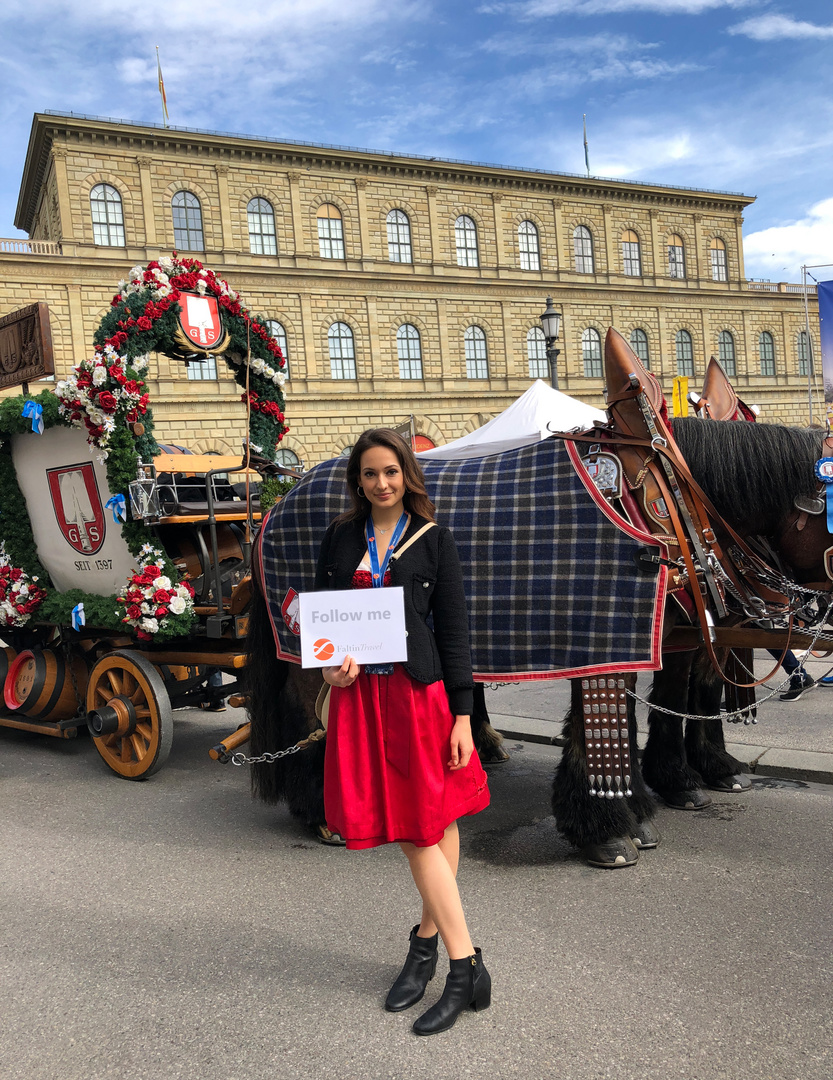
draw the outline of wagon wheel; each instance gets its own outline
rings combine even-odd
[[[171,705],[162,679],[152,664],[142,657],[127,651],[114,651],[101,658],[94,666],[90,674],[86,699],[88,713],[87,722],[97,749],[108,766],[122,777],[135,780],[145,779],[160,769],[168,757],[172,745],[173,725]]]

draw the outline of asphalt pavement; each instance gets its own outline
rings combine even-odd
[[[293,822],[284,809],[251,800],[246,770],[212,763],[206,750],[239,722],[240,713],[176,712],[173,750],[165,767],[146,783],[125,782],[108,771],[87,738],[66,742],[0,729],[0,974],[4,988],[0,1040],[2,1080],[250,1080],[397,1079],[737,1080],[740,1075],[780,1080],[829,1080],[833,1072],[833,1034],[830,1011],[833,788],[803,780],[756,775],[750,793],[716,796],[712,808],[696,813],[659,809],[663,843],[628,870],[589,869],[558,835],[548,805],[557,748],[509,738],[510,762],[490,769],[491,807],[462,825],[461,889],[473,932],[493,976],[493,1006],[482,1014],[464,1013],[452,1031],[426,1040],[413,1036],[409,1027],[420,1008],[387,1015],[381,1002],[402,961],[418,905],[403,856],[394,846],[357,853],[322,846]],[[426,1007],[442,992],[439,977],[428,988]]]

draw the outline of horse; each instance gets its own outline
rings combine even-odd
[[[564,724],[565,749],[553,783],[552,807],[559,830],[595,866],[631,865],[636,859],[631,837],[642,847],[654,846],[657,834],[650,823],[656,812],[655,792],[672,805],[706,805],[703,785],[732,791],[743,766],[726,751],[718,716],[722,682],[692,651],[665,654],[662,669],[654,672],[648,743],[640,767],[634,759],[629,798],[607,799],[590,796],[584,752],[580,678],[573,680],[572,705]],[[825,580],[824,553],[830,542],[823,518],[810,517],[799,532],[793,499],[818,494],[812,465],[821,456],[823,433],[770,425],[677,420],[672,430],[692,473],[726,521],[745,536],[766,536],[798,583]],[[314,706],[322,683],[320,673],[276,658],[274,628],[267,603],[265,582],[255,559],[255,588],[248,638],[248,708],[252,724],[251,751],[256,755],[298,742],[318,726]],[[323,825],[323,744],[318,742],[274,765],[257,765],[251,773],[254,793],[268,803],[286,802],[293,817],[314,829]],[[489,725],[484,696],[479,687],[472,727],[484,759],[504,757],[499,737]],[[684,735],[681,722],[658,711],[659,707],[713,718],[689,722]],[[636,725],[632,700],[627,707],[631,744],[636,746]],[[461,534],[451,506],[443,516],[458,538]],[[667,600],[666,627],[678,617],[676,603]],[[633,690],[635,675],[624,676]],[[557,504],[559,492],[550,494]]]

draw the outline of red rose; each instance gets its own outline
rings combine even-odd
[[[143,576],[148,577],[152,581],[161,576],[161,571],[158,566],[152,564],[145,567]]]
[[[146,316],[141,316],[137,321],[137,326],[140,331],[146,331],[152,329],[152,320]]]
[[[164,619],[168,614],[168,609],[163,606],[159,606],[155,612],[155,618],[158,620]]]
[[[127,609],[127,614],[129,618],[137,620],[142,616],[141,608],[136,604],[131,604]]]
[[[187,580],[183,580],[182,584],[192,599],[195,595],[195,590],[190,584]]]
[[[154,592],[153,600],[158,604],[165,604],[171,599],[171,593],[164,589],[159,589]]]
[[[148,633],[143,630],[136,630],[136,637],[141,640],[146,641],[152,641],[152,635]]]
[[[149,398],[149,394],[144,393],[137,404],[139,411],[144,414],[146,411]]]
[[[118,407],[118,403],[114,396],[108,391],[102,391],[98,396],[97,403],[101,409],[109,413],[115,412]]]
[[[134,380],[127,380],[123,385],[125,390],[132,394],[138,394],[139,390],[139,384]]]

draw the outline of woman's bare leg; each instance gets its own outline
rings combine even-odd
[[[455,878],[459,857],[459,835],[455,822],[446,832],[439,844],[429,847],[420,847],[406,843],[400,844],[408,859],[412,875],[423,901],[423,917],[418,934],[422,937],[429,937],[439,930],[450,959],[461,959],[473,954],[474,950],[466,923]]]

